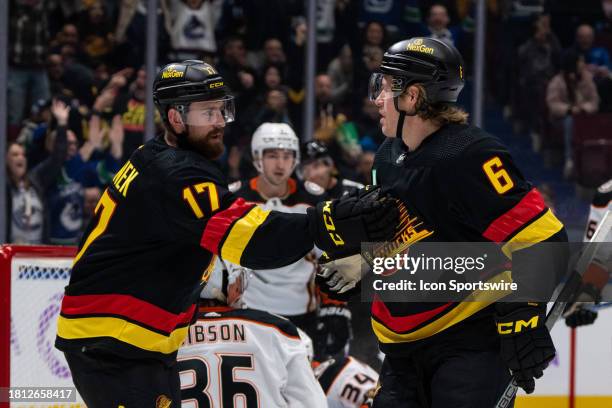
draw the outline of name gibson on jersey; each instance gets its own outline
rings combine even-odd
[[[205,325],[199,322],[189,327],[188,335],[184,342],[184,345],[190,345],[208,343],[226,342],[233,343],[242,343],[246,342],[245,329],[243,324],[235,323],[228,323],[212,324],[209,322]]]

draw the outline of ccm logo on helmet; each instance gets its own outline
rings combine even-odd
[[[514,333],[520,333],[523,328],[536,328],[538,325],[539,316],[535,316],[527,321],[523,320],[519,320],[514,322],[509,322],[497,323],[498,333],[502,335],[506,335]]]
[[[413,41],[408,43],[406,47],[407,47],[407,50],[412,51],[424,53],[432,55],[434,54],[434,49],[423,44],[423,40],[422,38],[418,38]]]
[[[335,246],[340,246],[344,245],[344,240],[336,233],[332,231],[335,231],[335,226],[333,220],[331,216],[331,201],[326,201],[326,202],[323,208],[323,219],[326,229],[328,232],[332,241],[337,245]]]
[[[214,82],[216,83],[212,83],[209,85],[209,89],[212,89],[222,87],[224,84],[224,82]]]

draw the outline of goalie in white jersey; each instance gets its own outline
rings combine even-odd
[[[240,408],[276,407],[307,408],[327,407],[326,398],[311,369],[305,344],[302,340],[295,325],[283,318],[266,312],[244,309],[241,297],[249,279],[245,269],[230,267],[230,272],[225,268],[215,268],[202,294],[202,301],[197,320],[189,329],[189,334],[178,354],[178,366],[180,373],[182,408],[211,407]]]

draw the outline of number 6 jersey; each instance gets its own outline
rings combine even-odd
[[[233,309],[229,307],[208,307],[200,309],[199,318],[189,329],[189,333],[178,354],[178,367],[180,372],[182,408],[221,407],[248,408],[264,407],[269,408],[312,408],[327,407],[326,398],[310,367],[306,347],[293,324],[282,317],[250,309]]]
[[[566,242],[567,238],[563,225],[546,205],[540,193],[523,177],[505,146],[496,138],[476,127],[466,125],[448,124],[426,138],[416,150],[410,152],[401,139],[387,138],[376,153],[373,169],[373,182],[403,202],[404,207],[395,241],[407,245],[420,241],[428,242],[497,242],[504,254],[515,260],[529,251],[529,247],[541,242]],[[376,296],[372,306],[372,326],[384,353],[390,355],[401,355],[419,346],[423,339],[434,341],[447,341],[456,334],[472,347],[480,348],[498,340],[489,305],[493,302],[440,302],[436,303],[398,302],[387,302]],[[548,265],[565,271],[566,265],[561,258],[552,258]]]

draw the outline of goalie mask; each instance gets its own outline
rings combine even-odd
[[[264,123],[255,130],[251,142],[251,150],[254,166],[259,173],[263,173],[263,166],[262,162],[264,151],[274,149],[282,149],[292,151],[295,156],[295,161],[292,170],[293,171],[300,161],[300,152],[299,141],[295,133],[291,127],[284,123]]]
[[[226,304],[231,307],[238,308],[242,308],[247,307],[241,297],[248,286],[251,271],[247,269],[233,264],[227,263],[217,258],[216,264],[206,284],[200,293],[200,298],[214,300]]]

